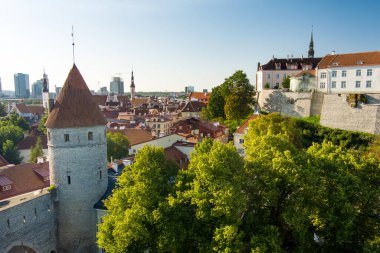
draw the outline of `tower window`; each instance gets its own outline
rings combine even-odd
[[[67,176],[68,185],[69,184],[71,184],[71,176]]]
[[[99,178],[102,179],[102,171],[100,169],[99,174]]]
[[[88,140],[93,140],[93,132],[88,132]]]
[[[46,132],[48,133],[48,139],[50,142],[50,131]]]
[[[64,141],[67,142],[70,140],[69,135],[70,134],[64,134]]]
[[[7,227],[10,228],[10,221],[11,220],[7,219]]]

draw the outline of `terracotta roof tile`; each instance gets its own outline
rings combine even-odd
[[[189,101],[182,109],[181,111],[184,112],[201,112],[202,110],[203,107],[204,109],[207,105],[205,103],[198,101]]]
[[[209,100],[211,96],[211,92],[205,92],[207,93],[199,92],[191,92],[189,96],[189,98],[190,100],[195,99],[199,101],[206,102],[204,103],[208,103]]]
[[[43,115],[45,112],[45,110],[43,106],[41,105],[27,105],[27,106],[29,110],[32,114],[36,114]]]
[[[256,118],[260,116],[256,114],[253,114],[235,131],[235,133],[240,134],[244,134],[245,129],[248,127],[250,122]]]
[[[324,69],[330,67],[340,67],[357,66],[361,66],[380,65],[380,51],[375,51],[371,52],[350,53],[344,54],[336,54],[332,55],[330,54],[325,56],[318,65],[319,70],[320,69]]]
[[[39,137],[41,138],[42,146],[43,149],[47,149],[47,136],[42,133],[35,130],[34,130],[30,132],[29,135],[24,138],[17,146],[18,149],[21,150],[29,149],[36,144],[37,140],[38,136]]]
[[[15,105],[17,109],[20,113],[30,113],[30,112],[28,108],[24,103],[19,103],[21,104],[17,104]]]
[[[78,69],[75,64],[70,71],[63,87],[46,122],[46,127],[51,128],[68,128],[83,127],[103,125],[107,123],[100,111],[98,106]]]
[[[48,187],[50,184],[50,180],[44,181],[40,175],[35,172],[35,168],[49,173],[49,166],[48,162],[44,163],[37,164],[33,163],[26,163],[18,165],[0,167],[0,176],[5,177],[12,182],[12,186],[11,190],[4,191],[0,191],[0,200],[1,200],[18,195],[29,192]],[[49,176],[49,174],[46,175]]]
[[[301,77],[306,74],[308,74],[315,77],[316,75],[316,70],[304,70],[300,72],[293,76],[296,77]]]
[[[113,132],[119,132],[126,136],[127,136],[130,146],[149,141],[153,139],[152,133],[148,131],[143,129],[127,128],[126,129],[120,130],[109,129],[108,131]]]

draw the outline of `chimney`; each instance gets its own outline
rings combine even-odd
[[[331,55],[335,55],[335,52],[334,49],[331,53]]]

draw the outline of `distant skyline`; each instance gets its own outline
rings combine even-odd
[[[14,90],[13,74],[18,73],[29,74],[30,84],[42,78],[44,68],[49,77],[50,91],[54,91],[54,85],[62,86],[72,65],[71,28],[74,24],[75,45],[75,62],[90,89],[97,91],[101,87],[105,86],[109,89],[111,78],[120,72],[125,84],[125,91],[129,92],[131,69],[134,71],[136,91],[184,91],[185,86],[194,86],[196,91],[208,90],[222,83],[224,79],[240,69],[246,72],[253,86],[258,62],[265,63],[271,59],[273,55],[278,58],[285,58],[287,54],[296,57],[307,56],[312,24],[314,28],[314,48],[316,57],[322,57],[334,50],[338,53],[345,53],[380,50],[380,40],[378,11],[380,7],[380,1],[364,0],[360,1],[316,0],[307,1],[295,0],[288,1],[278,0],[271,1],[261,0],[158,0],[154,1],[108,0],[68,0],[64,1],[54,0],[0,0],[0,75],[3,90]]]

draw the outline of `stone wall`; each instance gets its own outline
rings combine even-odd
[[[26,246],[38,253],[44,253],[57,252],[56,245],[56,234],[55,211],[50,193],[45,190],[47,189],[17,196],[13,198],[1,201],[0,202],[0,252],[5,253],[9,252],[13,247],[22,246]]]
[[[288,92],[284,92],[280,90],[264,90],[260,92],[258,98],[258,102],[260,107],[263,111],[270,112],[278,112],[284,115],[287,115],[295,117],[305,117],[310,116],[312,96],[312,93]]]
[[[325,94],[322,108],[320,121],[321,125],[333,128],[337,128],[347,130],[366,132],[376,134],[380,134],[380,94],[367,94],[366,96],[369,103],[365,104],[359,102],[356,108],[351,107],[346,100],[348,94]]]

